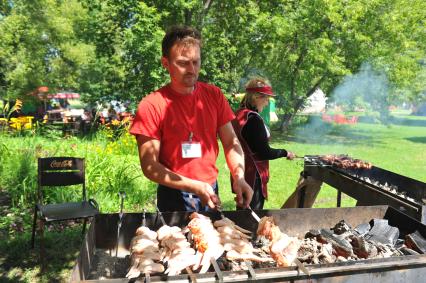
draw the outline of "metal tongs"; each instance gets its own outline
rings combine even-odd
[[[293,262],[297,265],[298,269],[300,270],[307,275],[310,276],[310,274],[309,270],[305,267],[303,263],[301,262],[296,258],[295,258]],[[257,222],[260,222],[260,218],[259,217],[253,210],[250,206],[248,207],[251,213],[251,214]]]

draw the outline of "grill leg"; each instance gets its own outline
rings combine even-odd
[[[281,209],[288,208],[301,208],[305,207],[309,208],[312,207],[319,192],[321,188],[322,182],[317,180],[310,176],[306,176],[302,173],[297,184],[296,189],[284,203],[281,207]]]
[[[341,207],[341,194],[342,194],[340,190],[338,190],[337,193],[337,207]]]
[[[84,218],[83,226],[82,231],[82,237],[84,237],[86,228],[87,220],[87,218]]]
[[[44,234],[45,222],[43,219],[40,222],[40,229],[41,237],[40,244],[41,242],[40,249],[40,254],[41,270],[42,274],[44,272],[46,267],[45,260],[46,257],[45,256],[46,252],[45,251]]]
[[[304,208],[305,199],[306,193],[306,186],[304,186],[300,189],[299,193],[299,197],[298,208]]]
[[[34,210],[34,215],[32,231],[31,246],[32,250],[34,247],[35,238],[36,226],[37,218],[38,208],[36,204]]]

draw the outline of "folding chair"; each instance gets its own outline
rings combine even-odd
[[[47,158],[38,158],[38,200],[35,205],[33,226],[32,231],[31,247],[34,248],[34,244],[36,228],[37,218],[41,219],[41,236],[43,237],[45,223],[80,219],[84,219],[82,235],[84,235],[88,218],[92,217],[99,213],[99,207],[95,200],[91,199],[87,200],[85,184],[85,164],[83,158],[65,157],[51,157]],[[82,184],[82,200],[77,202],[50,203],[48,204],[44,203],[43,198],[44,197],[43,190],[47,187],[55,187],[64,188],[71,185],[78,185]]]

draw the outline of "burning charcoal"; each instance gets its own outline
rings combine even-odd
[[[391,257],[395,250],[388,245],[377,242],[377,246],[376,246],[378,253],[377,257],[379,257],[386,258]]]
[[[335,225],[332,229],[334,232],[334,234],[340,235],[351,230],[353,228],[343,220],[340,221],[340,222]]]
[[[311,239],[309,238],[303,241],[298,251],[298,259],[302,262],[306,262],[310,263],[313,257],[316,252],[318,243],[315,239]]]
[[[349,239],[351,239],[351,243],[354,253],[355,254],[356,254],[358,258],[368,258],[369,254],[370,254],[371,246],[363,237],[359,237],[354,235]]]
[[[414,250],[411,249],[407,247],[402,247],[398,250],[404,255],[419,255],[419,253]]]
[[[370,243],[371,244],[370,246],[369,255],[368,253],[368,258],[373,258],[377,257],[378,253],[378,251],[377,247]]]
[[[418,252],[423,254],[426,253],[426,240],[418,231],[414,231],[416,232],[410,234],[406,236],[405,241],[406,246]]]
[[[354,232],[355,231],[361,236],[365,235],[366,233],[370,231],[371,227],[369,223],[363,223],[354,228]]]
[[[395,249],[398,249],[405,245],[405,241],[402,239],[397,239],[397,240],[394,246]]]
[[[335,261],[337,257],[332,254],[333,253],[333,249],[331,244],[323,244],[325,245],[321,245],[321,251],[318,255],[319,262],[323,264],[336,262]]]
[[[314,229],[309,230],[305,235],[305,238],[314,238],[318,237],[321,233],[320,230]]]
[[[366,239],[374,242],[378,242],[384,244],[388,244],[394,246],[399,236],[399,229],[395,227],[388,225],[388,220],[384,219],[375,219],[371,221],[373,226],[369,232],[364,236],[365,238]]]
[[[353,252],[352,247],[348,241],[344,239],[340,239],[333,235],[331,231],[325,229],[321,229],[320,231],[321,233],[317,238],[319,242],[324,243],[331,243],[334,249],[334,253],[338,256],[349,257]]]
[[[340,256],[338,256],[336,260],[336,262],[345,262],[348,260],[344,257]]]

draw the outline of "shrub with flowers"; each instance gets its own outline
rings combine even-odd
[[[129,128],[133,119],[130,115],[129,116],[125,116],[121,119],[114,119],[110,122],[105,124],[103,128],[107,137],[111,140],[115,141],[119,139],[123,134],[128,133]]]
[[[9,101],[3,106],[5,107],[0,108],[0,114],[4,117],[0,119],[0,127],[5,130],[15,130],[20,132],[26,130],[33,130],[33,122],[34,118],[33,116],[29,116],[11,117],[14,112],[18,113],[22,110],[23,102],[17,98],[12,108]]]

